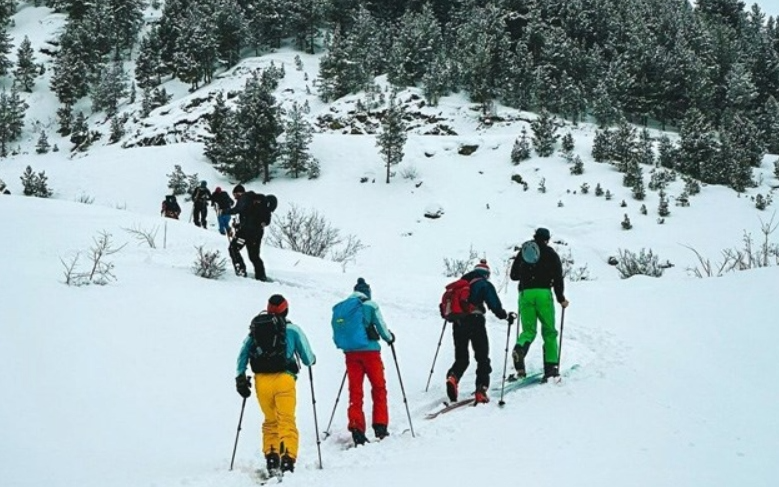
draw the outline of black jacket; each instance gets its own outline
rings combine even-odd
[[[262,236],[264,229],[263,224],[266,226],[270,224],[271,217],[271,213],[267,208],[263,196],[250,191],[243,194],[238,200],[234,207],[223,213],[235,214],[239,215],[239,225],[240,231],[247,235]]]
[[[526,289],[536,289],[553,288],[557,301],[561,303],[565,301],[562,268],[562,263],[557,253],[544,242],[535,241],[539,246],[541,252],[539,260],[536,264],[526,264],[522,259],[520,253],[516,254],[510,273],[510,278],[515,281],[519,281],[518,288],[520,292]]]
[[[235,202],[233,200],[226,191],[222,191],[218,193],[212,193],[211,199],[213,206],[219,209],[224,213],[228,212]]]

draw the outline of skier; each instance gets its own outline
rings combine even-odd
[[[470,292],[468,301],[473,310],[464,317],[454,321],[452,327],[455,352],[455,361],[447,373],[446,387],[448,396],[451,401],[457,401],[459,382],[469,364],[469,342],[473,350],[475,359],[477,363],[474,399],[476,403],[486,403],[490,401],[487,392],[490,382],[491,365],[489,355],[489,341],[486,329],[485,304],[497,318],[503,320],[508,318],[508,314],[503,307],[493,284],[489,281],[490,269],[486,260],[482,259],[473,270],[463,275],[462,279],[470,282]]]
[[[207,228],[206,218],[207,214],[208,202],[211,198],[211,192],[207,187],[207,183],[204,179],[197,188],[192,192],[193,210],[193,216],[194,224],[199,227]]]
[[[518,304],[522,329],[512,353],[512,357],[518,378],[526,378],[525,358],[529,349],[537,334],[537,321],[541,321],[541,332],[543,340],[544,370],[543,382],[559,379],[559,366],[558,333],[555,326],[555,310],[551,288],[553,288],[556,299],[563,309],[570,305],[564,295],[564,288],[561,259],[555,251],[548,244],[551,237],[549,229],[539,227],[535,232],[533,239],[538,248],[537,263],[527,262],[520,251],[514,260],[510,273],[510,278],[518,282],[519,293]]]
[[[316,359],[305,335],[299,327],[287,319],[289,308],[287,300],[282,295],[274,294],[269,298],[266,310],[253,319],[251,331],[242,344],[237,362],[236,390],[245,399],[251,395],[251,381],[245,374],[249,363],[255,375],[255,393],[264,416],[262,428],[262,449],[266,459],[266,467],[271,475],[281,472],[293,472],[298,453],[299,437],[295,419],[296,399],[296,375],[299,371],[298,360],[306,366],[313,366]],[[279,361],[274,360],[274,351],[276,357],[282,357],[278,366]],[[276,337],[280,332],[282,339]],[[284,324],[279,327],[279,320]]]
[[[229,253],[237,276],[247,277],[246,267],[240,252],[246,245],[249,258],[254,267],[255,279],[262,281],[267,281],[264,263],[260,257],[260,247],[265,227],[270,224],[271,213],[265,204],[263,196],[250,191],[246,192],[243,185],[237,184],[232,192],[236,200],[236,205],[225,213],[232,215],[239,214],[238,228],[229,245]]]
[[[231,216],[229,212],[230,208],[233,206],[234,202],[227,192],[222,191],[221,187],[216,187],[212,194],[211,203],[215,210],[216,211],[220,234],[231,236],[231,231],[230,226]]]
[[[168,218],[178,219],[181,212],[181,208],[177,202],[175,194],[171,194],[166,196],[162,203],[161,210],[161,214]]]
[[[363,410],[363,383],[366,375],[371,385],[372,408],[372,425],[375,437],[381,439],[389,435],[388,428],[389,418],[387,404],[387,392],[379,338],[390,344],[394,343],[395,336],[387,327],[382,317],[378,304],[371,299],[371,287],[363,278],[359,278],[353,289],[354,291],[347,299],[334,306],[332,323],[335,345],[344,351],[349,388],[348,427],[356,446],[363,445],[368,441],[365,434],[366,422]]]

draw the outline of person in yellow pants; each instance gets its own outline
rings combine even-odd
[[[299,441],[295,415],[296,407],[296,378],[299,371],[298,360],[306,366],[312,366],[315,362],[315,356],[303,331],[296,325],[287,319],[289,309],[287,300],[277,293],[269,298],[267,308],[253,319],[249,334],[243,342],[237,361],[236,389],[244,399],[251,395],[250,379],[245,375],[248,364],[255,375],[255,393],[264,416],[262,431],[263,450],[269,474],[275,475],[279,472],[292,472],[298,455]]]

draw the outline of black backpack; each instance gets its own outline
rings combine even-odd
[[[291,370],[294,366],[294,360],[291,368],[286,356],[287,349],[286,332],[286,321],[284,317],[266,312],[262,312],[252,320],[250,327],[250,333],[255,345],[255,353],[251,354],[251,368],[254,373],[273,373]]]
[[[251,197],[251,203],[245,213],[247,221],[256,226],[260,226],[261,223],[269,224],[272,212],[277,208],[278,201],[276,197],[271,194],[267,195],[251,192],[246,193]]]
[[[166,206],[165,207],[166,211],[175,212],[181,212],[181,209],[177,202],[175,195],[168,195],[165,202]]]

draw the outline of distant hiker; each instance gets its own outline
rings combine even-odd
[[[211,197],[212,205],[216,211],[220,234],[225,235],[229,235],[231,232],[230,226],[231,216],[229,212],[232,207],[234,202],[227,192],[222,191],[221,187],[216,187]]]
[[[289,309],[287,300],[282,295],[274,294],[268,300],[266,311],[262,312],[252,320],[249,334],[243,342],[237,361],[236,389],[243,398],[251,396],[251,381],[245,374],[249,364],[255,376],[255,393],[264,416],[262,428],[262,450],[265,456],[267,469],[272,475],[276,472],[292,472],[298,455],[299,437],[295,419],[296,401],[296,375],[299,371],[298,360],[309,367],[315,364],[315,356],[303,331],[287,319]]]
[[[387,404],[387,394],[383,363],[381,358],[379,338],[392,345],[395,336],[388,329],[382,317],[378,304],[371,299],[371,288],[363,278],[359,278],[352,294],[345,300],[335,305],[331,322],[333,329],[333,338],[337,347],[345,352],[346,371],[349,381],[348,427],[356,445],[366,444],[366,422],[363,410],[363,383],[366,375],[371,385],[372,408],[372,426],[377,440],[389,436],[388,427],[389,418]]]
[[[264,232],[264,228],[270,224],[272,211],[275,207],[275,197],[255,193],[251,191],[246,192],[243,185],[237,184],[233,191],[233,195],[236,200],[236,205],[228,211],[230,215],[239,214],[239,220],[236,232],[230,243],[229,252],[236,274],[247,278],[246,266],[240,252],[246,245],[249,258],[254,267],[255,279],[262,281],[267,281],[267,277],[264,263],[260,257],[260,245]],[[272,197],[274,204],[269,206]]]
[[[551,288],[553,288],[558,303],[565,309],[569,304],[564,295],[564,288],[562,266],[560,258],[553,248],[548,245],[551,235],[547,228],[537,228],[532,240],[525,242],[515,258],[510,273],[510,278],[518,282],[519,293],[518,304],[521,322],[521,332],[513,351],[512,356],[518,378],[526,377],[525,358],[529,349],[537,334],[537,321],[541,321],[541,332],[543,340],[544,372],[544,382],[559,377],[559,366],[558,333],[555,326],[555,309]]]
[[[211,192],[207,187],[207,183],[204,179],[197,188],[192,192],[193,210],[193,216],[194,224],[199,227],[207,228],[206,216],[207,216],[208,203],[211,198]]]
[[[480,403],[486,403],[490,401],[487,393],[490,383],[490,374],[492,370],[489,355],[489,341],[486,329],[485,304],[497,318],[503,320],[508,318],[508,314],[503,307],[493,284],[489,281],[490,273],[490,268],[486,260],[482,259],[473,270],[462,276],[461,280],[467,281],[470,286],[467,302],[470,308],[461,316],[455,318],[452,325],[454,346],[455,361],[447,373],[446,387],[448,396],[451,401],[457,401],[459,382],[469,364],[469,343],[472,348],[477,365],[475,387],[475,402]]]
[[[178,219],[181,212],[181,209],[176,199],[175,195],[171,194],[166,196],[162,203],[161,210],[161,214],[168,218]]]

